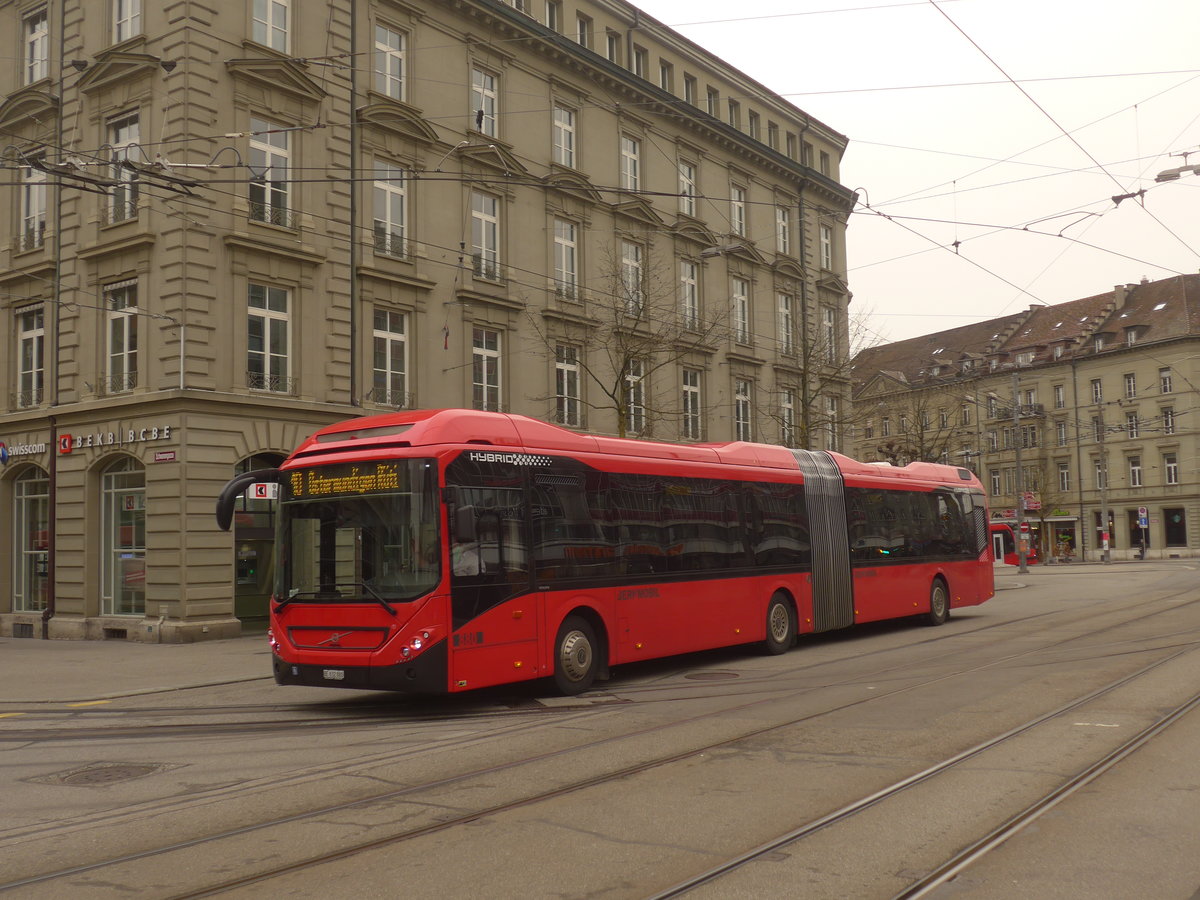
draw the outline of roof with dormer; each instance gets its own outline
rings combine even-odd
[[[1019,313],[865,349],[855,358],[853,372],[856,394],[881,376],[912,386],[1013,365],[1033,365],[1059,358],[1077,358],[1128,345],[1131,340],[1140,344],[1200,334],[1200,275],[1181,275],[1166,279],[1117,286],[1111,291],[1053,305],[1034,305]],[[1095,339],[1099,335],[1106,339],[1098,348]]]

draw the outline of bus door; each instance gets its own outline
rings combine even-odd
[[[992,536],[993,552],[995,560],[1002,562],[1005,560],[1005,543],[1004,539],[1007,534],[1003,532],[993,531]]]

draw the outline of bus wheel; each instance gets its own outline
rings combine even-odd
[[[765,652],[771,655],[778,655],[788,651],[795,641],[797,625],[792,608],[786,597],[781,594],[776,594],[771,598],[766,615],[766,636],[763,646]]]
[[[945,623],[949,617],[949,598],[946,583],[940,578],[936,578],[933,582],[931,590],[929,611],[926,616],[928,624],[936,626]]]
[[[575,695],[590,689],[599,669],[596,654],[597,643],[592,626],[583,617],[569,616],[561,625],[556,642],[554,679],[558,690],[564,695]]]

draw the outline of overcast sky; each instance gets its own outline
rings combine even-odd
[[[1156,185],[1158,172],[1185,164],[1180,152],[1196,151],[1187,164],[1200,164],[1200,3],[1195,0],[938,0],[760,0],[739,4],[709,0],[634,0],[644,10],[850,138],[840,180],[871,205],[853,214],[847,236],[853,312],[865,315],[875,341],[893,341],[1014,312],[1037,302],[1052,304],[1110,291],[1113,285],[1200,271],[1200,175]],[[1114,203],[1112,197],[1144,190],[1146,194]]]

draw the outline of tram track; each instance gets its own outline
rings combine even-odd
[[[1182,649],[1135,672],[1049,711],[860,799],[789,831],[649,896],[648,900],[671,900],[717,882],[746,865],[764,859],[825,829],[836,826],[861,813],[1045,724],[1053,721],[1123,687],[1195,649]],[[1023,810],[970,844],[895,896],[894,900],[917,900],[953,878],[971,864],[1029,825],[1045,812],[1074,792],[1097,778],[1188,713],[1200,706],[1200,694],[1196,694],[1143,728],[1129,740],[1088,765]]]
[[[417,697],[389,695],[389,700],[357,703],[349,714],[344,703],[325,702],[329,715],[312,715],[313,704],[229,704],[201,707],[109,707],[50,709],[23,712],[21,722],[46,722],[46,727],[4,729],[3,740],[16,743],[215,736],[247,736],[273,733],[299,726],[323,731],[379,723],[414,725],[479,721],[531,715],[553,716],[612,703],[652,702],[657,695],[675,703],[684,689],[674,680],[667,684],[615,685],[621,696],[604,697],[606,685],[570,705],[541,706],[531,694],[515,702],[512,693],[495,693],[496,703],[483,708],[478,700],[464,695]],[[720,696],[766,689],[777,690],[780,682],[838,664],[845,659],[804,661],[804,641],[813,638],[803,638],[788,658],[800,661],[759,675],[738,677],[737,686],[723,690]],[[1070,609],[1044,612],[1013,622],[989,623],[961,630],[938,629],[939,633],[919,640],[916,645],[933,646],[998,630],[1038,630],[1044,618],[1076,614]],[[181,719],[223,717],[223,722],[181,721],[166,725],[152,724],[127,725],[119,720],[131,717]],[[913,644],[872,649],[853,658],[854,664],[909,649]],[[1135,608],[1154,607],[1180,597],[1193,597],[1194,591],[1184,590],[1138,602]],[[874,680],[904,665],[857,672],[854,678],[866,681]],[[751,651],[744,648],[729,648],[708,652],[733,661]],[[717,697],[699,682],[687,693],[690,700]],[[853,683],[846,680],[811,682],[808,691]],[[643,665],[671,668],[672,677],[679,675],[670,658]],[[840,641],[848,637],[843,631],[814,638]],[[873,625],[888,632],[898,629],[897,620]],[[446,709],[447,704],[470,702],[471,709]],[[1122,625],[1145,617],[1141,612],[1117,624]],[[228,722],[232,716],[242,716],[252,721]],[[699,653],[686,657],[693,668]],[[73,725],[55,728],[52,723],[65,721]],[[943,656],[931,656],[928,662],[939,662]],[[1086,618],[1095,619],[1096,611],[1092,608]],[[415,702],[421,709],[415,715],[411,707]],[[1129,603],[1123,602],[1120,611],[1129,611]],[[1171,606],[1152,614],[1170,612]],[[441,708],[424,712],[436,703]],[[91,724],[108,720],[112,724]]]
[[[952,678],[960,677],[1059,648],[1064,644],[1122,628],[1130,622],[1148,617],[1138,608],[1132,617],[1055,642],[905,685],[768,726],[745,731],[673,754],[655,756],[583,779],[568,780],[545,790],[475,809],[459,815],[446,815],[420,826],[378,836],[264,870],[247,877],[205,887],[178,897],[202,897],[254,884],[290,873],[418,838],[625,779],[777,731],[813,721],[861,705],[886,700]],[[426,792],[553,760],[560,760],[583,751],[694,725],[715,716],[779,701],[780,695],[812,692],[813,687],[781,689],[778,682],[769,694],[722,710],[622,732],[584,746],[569,747],[447,777],[355,799],[350,802],[308,810],[238,828],[147,849],[143,851],[50,872],[0,886],[0,890],[65,882],[105,869],[117,869],[151,859],[204,846],[212,847],[224,840],[236,839],[305,821],[314,821],[336,812],[395,802]],[[1106,688],[1110,690],[1186,652],[1179,649]],[[856,679],[870,678],[871,673],[857,672]],[[1140,652],[1162,652],[1162,648],[1150,647]],[[1086,701],[1085,697],[1071,704],[1071,709]]]

